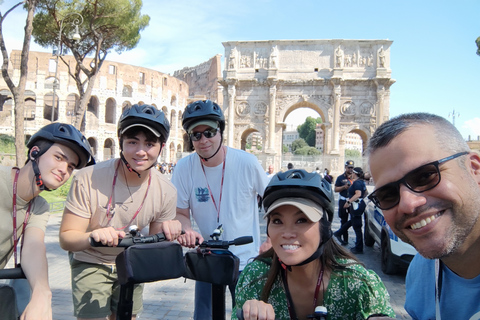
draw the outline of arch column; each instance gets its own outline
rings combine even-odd
[[[384,115],[385,89],[384,85],[379,83],[380,82],[376,81],[375,82],[377,86],[377,94],[376,115],[376,123],[377,127],[381,125],[383,123]]]
[[[339,84],[334,84],[334,104],[333,121],[332,128],[333,132],[332,137],[332,147],[331,154],[339,154],[340,127],[340,116],[341,118],[340,112],[341,104],[340,106],[341,92],[341,85]]]
[[[235,82],[233,82],[228,84],[228,88],[227,92],[228,96],[228,131],[227,146],[235,147],[234,146],[234,135],[235,119],[234,121],[235,113],[235,103],[236,91]]]
[[[275,81],[274,83],[270,85],[269,90],[269,136],[268,134],[269,147],[267,151],[267,153],[275,153],[275,138],[276,116],[276,94],[277,90],[276,83]]]

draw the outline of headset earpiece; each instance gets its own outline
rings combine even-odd
[[[30,155],[31,155],[32,160],[34,160],[39,156],[40,150],[39,152],[38,148],[32,150]]]

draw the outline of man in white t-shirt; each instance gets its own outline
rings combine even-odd
[[[185,234],[178,238],[179,243],[187,247],[194,247],[208,237],[221,224],[224,231],[220,238],[224,240],[232,240],[241,236],[253,236],[254,242],[249,244],[240,246],[233,246],[229,249],[240,258],[240,271],[244,267],[249,259],[258,255],[260,244],[260,238],[259,217],[257,203],[257,194],[262,196],[268,182],[268,178],[255,156],[240,150],[221,145],[225,124],[224,116],[218,104],[208,100],[194,102],[187,106],[183,114],[183,119],[182,123],[196,152],[185,158],[179,159],[171,180],[177,189],[178,198],[177,205],[177,219],[181,222]],[[195,306],[194,319],[211,319],[211,285],[207,283],[197,282],[195,290]],[[200,231],[199,233],[192,229],[190,218],[190,211]]]

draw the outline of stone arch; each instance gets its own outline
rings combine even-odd
[[[172,110],[170,116],[170,123],[171,125],[175,124],[175,120],[174,122],[176,115],[176,111],[174,110]]]
[[[106,100],[105,109],[105,123],[109,123],[114,124],[116,123],[117,116],[116,115],[116,102],[114,98],[109,98]]]
[[[169,146],[169,150],[170,158],[169,156],[170,161],[174,161],[172,160],[175,159],[175,146],[174,142],[171,142]]]
[[[90,98],[89,102],[87,105],[87,112],[89,112],[96,116],[98,119],[99,105],[99,100],[97,96],[92,95]]]
[[[59,101],[59,97],[55,92],[55,97],[54,99],[53,92],[50,92],[44,95],[44,102],[43,113],[44,119],[52,121],[54,121],[58,120],[58,111]]]
[[[241,138],[240,147],[242,150],[246,150],[246,146],[248,137],[252,134],[257,133],[261,140],[262,145],[263,147],[263,140],[260,134],[259,130],[258,130],[254,128],[248,128],[241,134]],[[252,144],[253,146],[253,143]],[[256,146],[256,143],[255,144]]]
[[[67,120],[71,123],[73,123],[73,119],[75,118],[75,112],[77,111],[79,104],[79,97],[76,93],[72,93],[67,96],[66,103],[66,114]]]
[[[93,153],[95,159],[97,159],[97,155],[98,149],[97,139],[95,137],[91,137],[87,139],[92,149],[92,153]]]
[[[26,90],[24,94],[25,103],[24,108],[24,119],[27,121],[32,121],[35,119],[36,109],[36,95],[33,91],[27,90]]]
[[[131,86],[127,85],[124,85],[123,89],[122,90],[122,97],[132,97],[133,90]]]
[[[306,101],[302,101],[297,103],[296,103],[287,108],[282,118],[283,123],[284,122],[288,115],[292,113],[294,111],[301,108],[306,108],[311,109],[315,111],[319,114],[322,119],[323,124],[324,123],[328,121],[328,120],[325,115],[325,111],[327,111],[328,107],[329,106],[324,106],[324,110],[319,106],[311,102]]]
[[[104,142],[103,151],[103,160],[107,160],[115,157],[115,140],[111,138],[107,138]]]

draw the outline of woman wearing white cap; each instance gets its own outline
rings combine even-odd
[[[315,312],[316,307],[323,306],[328,313],[327,319],[367,319],[373,315],[386,318],[395,316],[389,302],[389,295],[380,278],[372,271],[366,270],[360,262],[331,238],[330,220],[333,216],[334,206],[334,198],[330,184],[315,173],[308,173],[304,170],[292,170],[276,175],[267,187],[264,196],[264,205],[267,221],[267,231],[272,243],[272,248],[247,265],[241,274],[236,289],[236,303],[231,318],[236,319],[237,309],[242,309],[244,319],[306,319]]]

